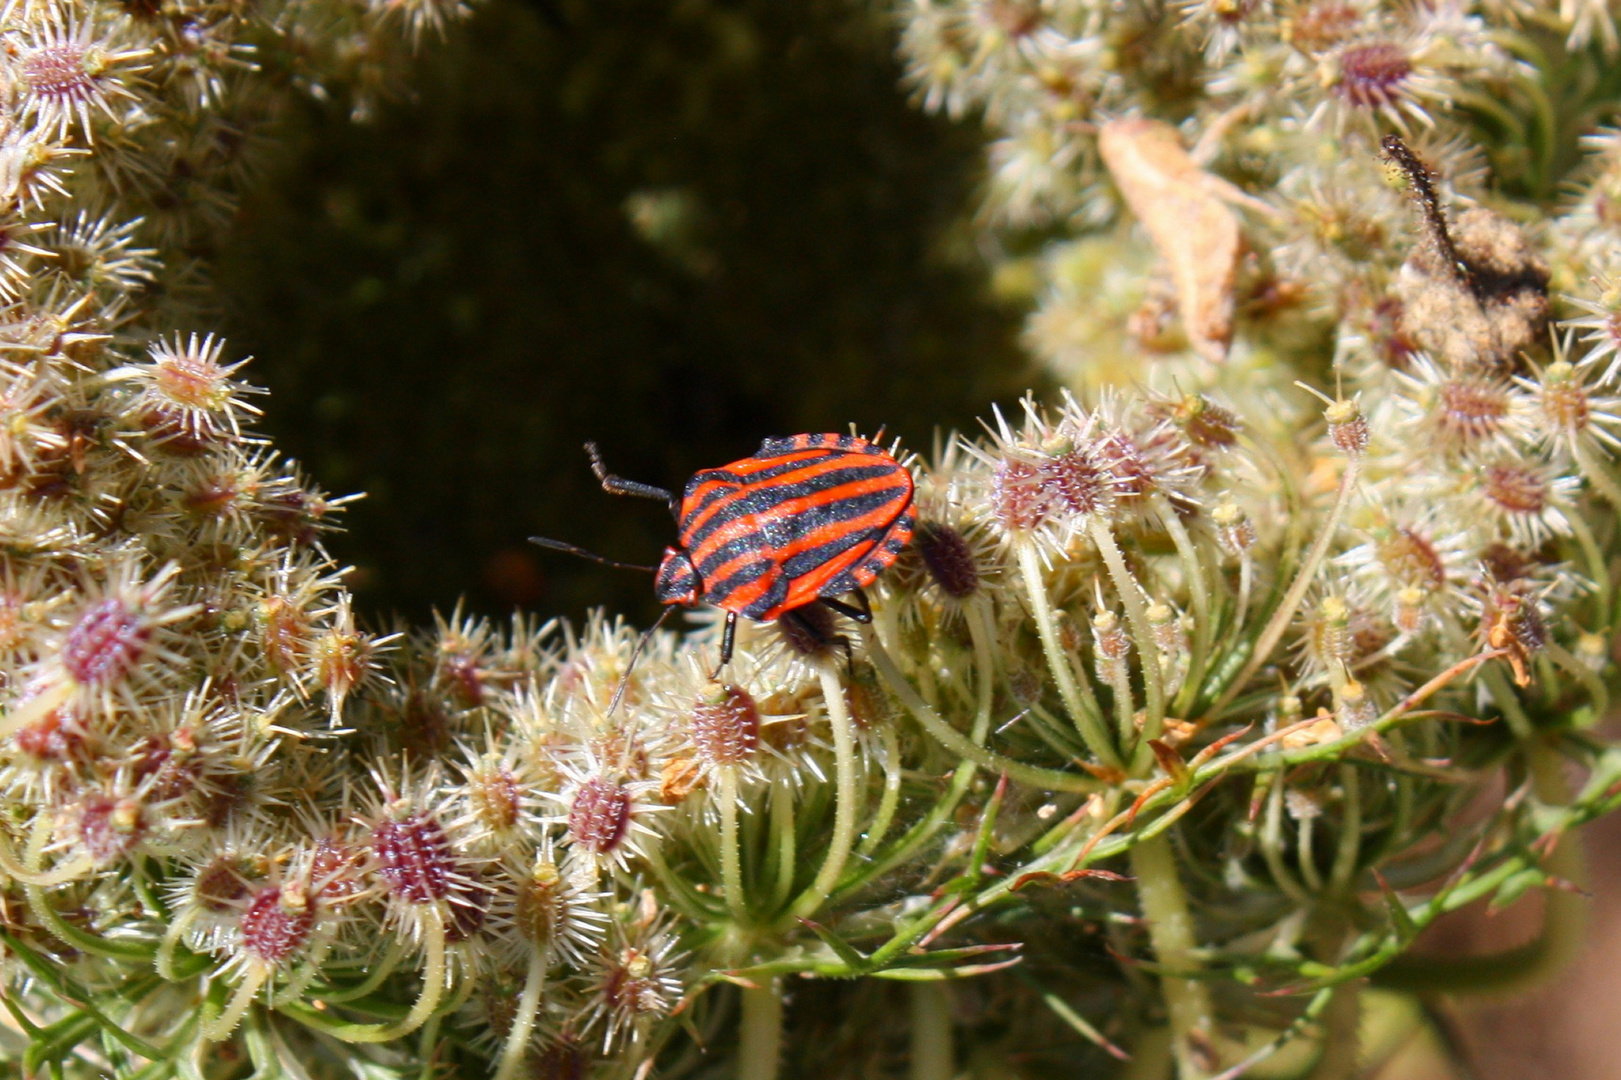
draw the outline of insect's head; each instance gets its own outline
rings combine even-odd
[[[685,549],[667,547],[656,573],[655,584],[655,595],[662,604],[690,606],[698,604],[702,594],[702,584],[696,569]]]

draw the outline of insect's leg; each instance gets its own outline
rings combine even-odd
[[[718,679],[720,673],[731,660],[734,652],[736,624],[738,616],[735,612],[728,611],[724,627],[721,648],[721,657],[719,663],[710,676],[711,681]]]
[[[613,494],[653,499],[663,501],[674,509],[678,504],[673,493],[663,488],[628,480],[609,473],[594,442],[586,442],[585,447],[590,459],[592,470],[604,489]]]
[[[819,598],[820,603],[837,613],[862,624],[870,624],[872,620],[872,612],[868,601],[864,593],[858,589],[854,594],[861,602],[857,605],[850,605],[836,599],[825,597]]]
[[[850,640],[847,635],[826,633],[808,619],[796,608],[783,613],[779,619],[786,621],[790,620],[809,638],[824,647],[838,647],[844,651],[846,659],[848,672],[853,679],[853,650]],[[821,597],[820,602],[832,610],[860,621],[863,613],[858,609]],[[870,610],[866,616],[870,619]]]

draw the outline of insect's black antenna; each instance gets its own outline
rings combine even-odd
[[[629,680],[638,659],[645,647],[674,608],[666,607],[653,624],[639,637],[627,663],[626,670],[619,683],[611,700],[606,716],[611,717],[619,706],[627,689]]]
[[[665,502],[679,521],[680,503],[672,492],[656,486],[628,480],[608,472],[595,442],[586,442],[584,447],[590,459],[592,470],[604,489],[613,494],[652,499]]]
[[[613,568],[652,573],[656,573],[658,568],[654,566],[627,563],[609,559],[574,545],[550,538],[535,536],[529,538],[530,542],[542,547],[567,553]]]

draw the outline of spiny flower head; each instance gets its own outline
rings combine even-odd
[[[231,378],[248,360],[223,365],[220,360],[226,343],[210,334],[200,338],[193,333],[187,340],[177,335],[170,341],[159,341],[150,346],[147,363],[118,367],[106,375],[107,379],[131,383],[139,392],[130,407],[132,418],[147,428],[158,442],[175,442],[182,448],[195,449],[201,445],[242,438],[241,423],[260,414],[245,398],[263,391]]]
[[[51,2],[37,5],[15,2],[7,5],[6,22],[12,22],[22,9],[32,16],[11,30],[4,48],[18,100],[21,119],[41,132],[65,138],[75,123],[86,140],[91,142],[93,114],[117,123],[119,107],[127,107],[139,99],[130,81],[146,68],[151,49],[124,44],[116,30],[101,24],[96,17],[65,3]]]
[[[609,1053],[625,1039],[638,1038],[649,1023],[669,1013],[680,999],[682,991],[679,963],[678,943],[668,924],[656,922],[627,926],[621,921],[614,922],[609,936],[594,960],[594,976],[582,1017],[583,1032],[602,1027],[602,1052]]]

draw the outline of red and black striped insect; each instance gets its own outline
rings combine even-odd
[[[721,667],[731,659],[738,616],[753,620],[804,619],[797,611],[816,602],[861,622],[872,618],[861,590],[893,563],[912,536],[915,520],[913,481],[909,471],[888,452],[866,439],[855,435],[805,434],[765,440],[756,455],[693,475],[679,500],[666,489],[623,479],[608,472],[594,444],[585,445],[597,478],[610,493],[665,500],[677,521],[679,546],[668,547],[656,571],[655,592],[661,603],[673,607],[709,603],[727,612],[722,644]],[[575,546],[535,537],[537,543],[615,565]],[[857,596],[858,607],[837,599],[848,594]]]

